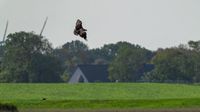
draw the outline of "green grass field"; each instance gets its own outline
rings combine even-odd
[[[10,84],[0,83],[0,103],[10,103],[16,105],[20,109],[81,109],[126,109],[151,109],[174,108],[200,108],[200,85],[172,84],[147,83],[98,83],[76,84],[62,84],[64,83],[58,84]],[[41,99],[46,98],[46,101]]]

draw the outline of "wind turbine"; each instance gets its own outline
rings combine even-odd
[[[5,42],[6,35],[7,33],[8,26],[8,22],[7,20],[6,26],[3,37],[3,40],[1,42],[0,40],[0,44],[2,47]]]
[[[42,34],[46,25],[48,18],[47,16],[46,18],[41,31],[40,34],[41,37],[42,35]]]

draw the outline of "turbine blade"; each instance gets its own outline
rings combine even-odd
[[[3,38],[3,41],[1,42],[4,42],[6,37],[8,26],[8,21],[7,21],[5,30]]]
[[[47,16],[46,19],[43,25],[42,29],[40,33],[40,36],[42,36],[42,34],[46,25],[48,18]]]

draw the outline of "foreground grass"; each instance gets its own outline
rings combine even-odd
[[[75,110],[71,109],[73,110],[59,109],[30,109],[32,110],[28,109],[23,109],[25,110],[20,110],[20,112],[200,112],[200,109],[103,109],[93,110],[89,109],[88,111],[88,109],[80,110]]]
[[[174,108],[200,108],[200,86],[196,85],[174,84],[143,83],[95,83],[93,84],[0,84],[0,103],[10,103],[15,105],[21,109],[30,109],[28,108],[36,109],[40,108],[41,109],[103,109],[133,109],[131,108],[138,109],[151,109]],[[45,100],[42,99],[45,98]]]
[[[164,100],[165,99],[161,100],[72,100],[54,101],[24,101],[10,102],[14,104],[19,108],[26,108],[39,109],[37,108],[44,109],[67,109],[153,109],[172,108],[199,108],[200,106],[200,99],[168,99]]]

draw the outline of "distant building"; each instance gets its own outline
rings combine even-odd
[[[69,81],[69,83],[73,83],[86,82],[84,83],[91,82],[109,82],[108,75],[108,65],[78,65],[75,71],[71,77]]]

